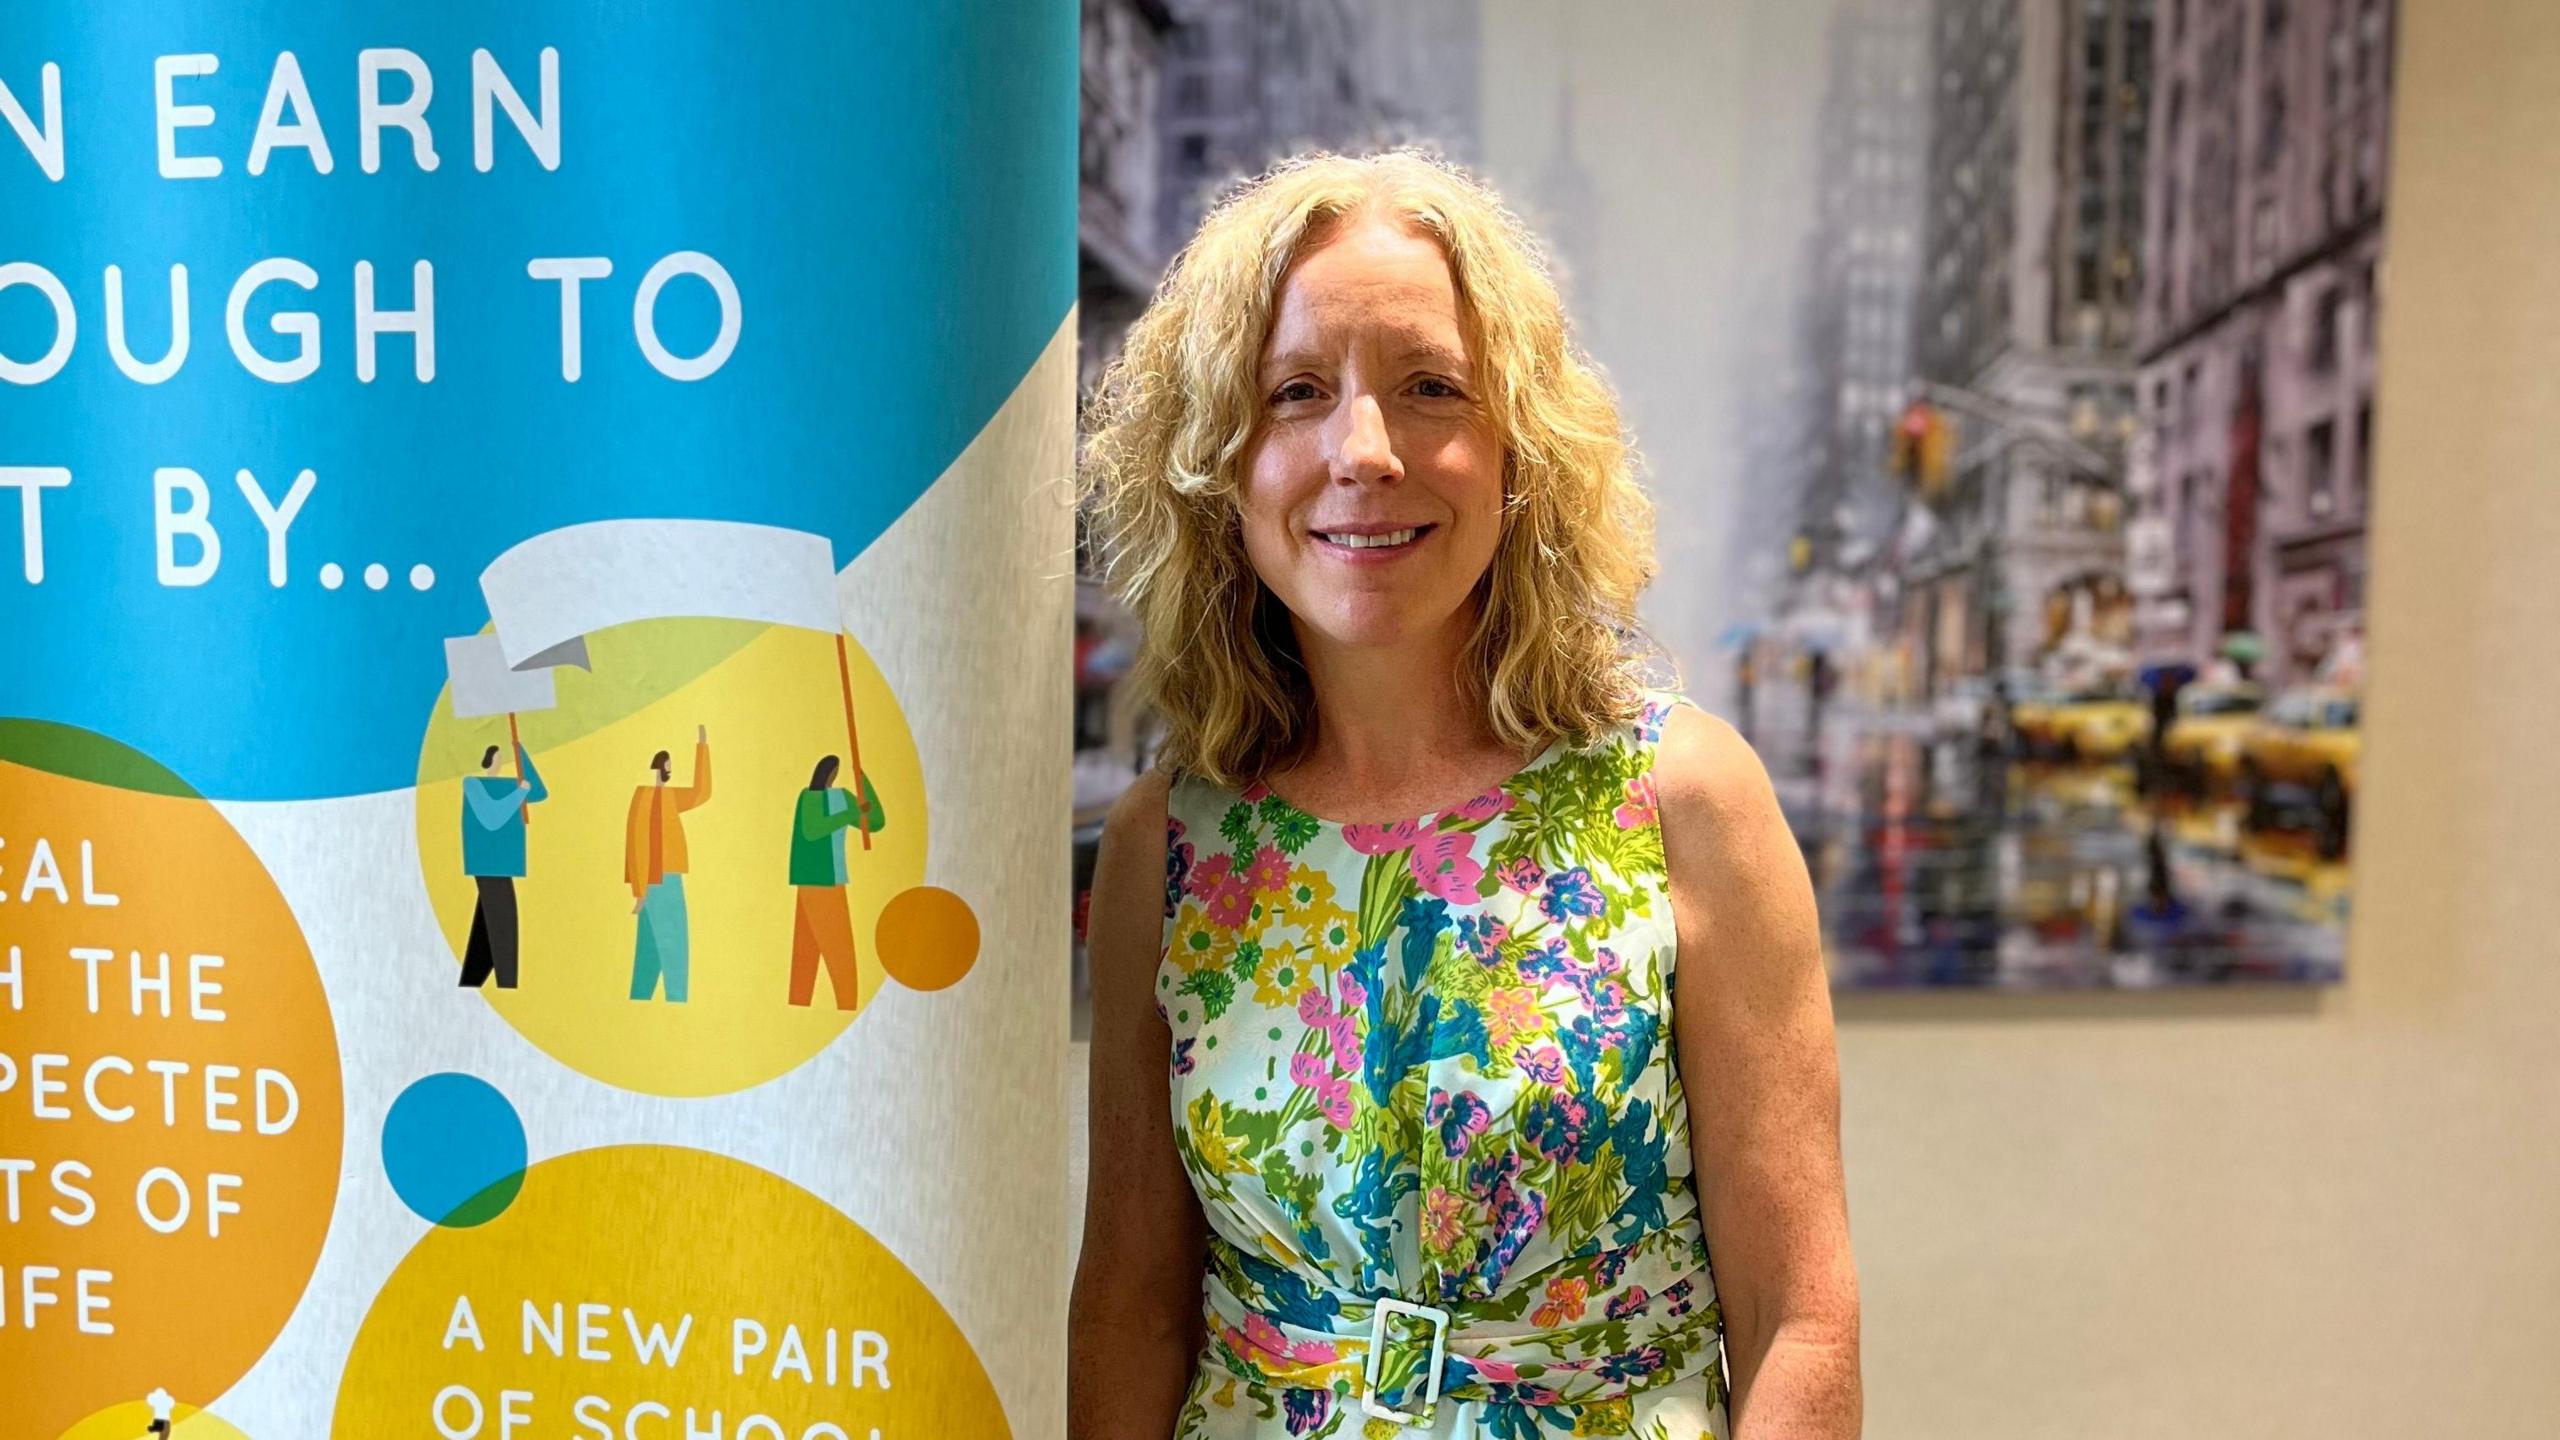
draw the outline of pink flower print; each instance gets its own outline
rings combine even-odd
[[[1242,877],[1232,875],[1223,878],[1207,895],[1205,914],[1210,923],[1221,928],[1231,930],[1242,926],[1251,914],[1252,890]]]
[[[1628,781],[1625,788],[1626,800],[1615,810],[1615,822],[1620,829],[1635,829],[1655,822],[1658,814],[1656,784],[1652,772],[1648,771]]]
[[[1269,787],[1261,781],[1256,781],[1244,789],[1238,798],[1249,804],[1257,804],[1271,794]]]
[[[1559,1277],[1549,1282],[1546,1293],[1547,1299],[1532,1315],[1532,1323],[1541,1329],[1552,1329],[1563,1323],[1579,1320],[1584,1313],[1588,1296],[1588,1281],[1581,1277]]]
[[[1346,1015],[1337,1019],[1328,1029],[1333,1048],[1334,1060],[1336,1067],[1347,1074],[1362,1072],[1364,1066],[1364,1048],[1351,1017]]]
[[[1192,866],[1184,887],[1190,895],[1206,900],[1217,888],[1229,880],[1232,867],[1231,857],[1224,853],[1219,853]]]
[[[1423,834],[1409,854],[1409,866],[1419,887],[1425,892],[1457,905],[1471,902],[1483,868],[1470,856],[1475,837],[1472,833],[1445,833],[1434,830]]]
[[[1244,1338],[1250,1348],[1275,1359],[1288,1359],[1290,1351],[1290,1343],[1274,1323],[1258,1312],[1246,1315]]]
[[[1523,1073],[1536,1082],[1549,1085],[1562,1084],[1565,1074],[1565,1062],[1559,1049],[1550,1045],[1531,1050],[1520,1056],[1519,1063]]]
[[[1649,1303],[1651,1298],[1642,1286],[1635,1286],[1608,1303],[1604,1313],[1609,1320],[1623,1320],[1643,1311]]]
[[[1338,1357],[1338,1348],[1330,1342],[1312,1341],[1297,1342],[1289,1348],[1291,1357],[1303,1364],[1323,1365],[1333,1363]]]
[[[1536,1031],[1540,1026],[1542,1018],[1533,992],[1525,987],[1507,987],[1493,991],[1489,996],[1485,1012],[1489,1037],[1496,1047],[1507,1047],[1519,1036]]]
[[[1346,1072],[1355,1072],[1362,1068],[1363,1048],[1353,1015],[1348,1012],[1337,1014],[1329,1006],[1320,992],[1310,991],[1300,997],[1298,1011],[1300,1018],[1309,1028],[1323,1032],[1329,1039],[1336,1067]]]
[[[1366,1005],[1367,992],[1356,977],[1346,974],[1339,981],[1340,1000],[1346,1011],[1358,1011]]]
[[[1288,857],[1275,847],[1265,846],[1256,854],[1247,871],[1247,879],[1255,892],[1269,894],[1275,894],[1287,889],[1291,864]]]
[[[1512,795],[1507,789],[1494,788],[1446,813],[1463,820],[1476,821],[1488,820],[1511,809],[1515,803]]]
[[[1510,1362],[1476,1359],[1469,1362],[1481,1380],[1492,1383],[1516,1383],[1519,1379],[1517,1366]]]
[[[1353,1121],[1354,1106],[1349,1082],[1346,1078],[1329,1077],[1317,1086],[1319,1108],[1336,1131],[1348,1131]]]
[[[1352,1097],[1348,1080],[1332,1073],[1321,1056],[1308,1052],[1299,1052],[1292,1056],[1290,1070],[1293,1081],[1303,1088],[1313,1092],[1319,1109],[1337,1130],[1348,1130],[1352,1119]]]
[[[1425,1199],[1422,1218],[1425,1245],[1430,1251],[1448,1255],[1458,1250],[1464,1238],[1465,1204],[1462,1197],[1443,1187],[1434,1187]]]
[[[1526,856],[1519,856],[1501,865],[1496,872],[1501,884],[1524,895],[1534,893],[1542,887],[1544,877],[1534,860]]]
[[[1343,832],[1345,841],[1358,853],[1371,856],[1393,853],[1411,848],[1425,831],[1419,819],[1408,819],[1388,825],[1355,824],[1345,825]]]

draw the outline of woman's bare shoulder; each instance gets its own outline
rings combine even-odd
[[[1139,775],[1113,803],[1106,815],[1103,832],[1104,850],[1136,848],[1163,842],[1170,802],[1173,778],[1168,770],[1159,765]]]
[[[1683,699],[1672,707],[1664,721],[1653,768],[1659,803],[1667,818],[1677,809],[1686,819],[1751,809],[1771,795],[1771,783],[1757,751],[1731,723]]]
[[[1123,955],[1144,958],[1158,941],[1164,902],[1164,852],[1172,777],[1160,767],[1141,774],[1113,804],[1105,819],[1094,877],[1088,927],[1088,944],[1101,968],[1120,963]]]

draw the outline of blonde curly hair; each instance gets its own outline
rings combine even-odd
[[[1634,716],[1644,699],[1636,599],[1654,573],[1652,514],[1611,389],[1568,336],[1560,299],[1540,244],[1489,187],[1448,161],[1402,148],[1369,156],[1301,155],[1229,191],[1173,263],[1092,400],[1078,478],[1086,528],[1104,579],[1136,616],[1144,633],[1132,681],[1165,723],[1165,763],[1240,789],[1302,757],[1314,734],[1315,704],[1285,611],[1248,563],[1241,535],[1240,470],[1265,406],[1257,375],[1280,285],[1292,262],[1359,213],[1387,213],[1444,249],[1504,460],[1504,521],[1462,663],[1461,688],[1502,741],[1531,754],[1564,737],[1585,741]]]

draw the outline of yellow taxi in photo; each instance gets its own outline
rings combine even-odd
[[[2126,683],[2106,682],[2068,689],[2050,708],[2043,722],[2050,751],[2067,760],[2110,761],[2121,759],[2149,740],[2152,725],[2148,703],[2138,690]]]
[[[2264,701],[2260,687],[2246,682],[2198,682],[2188,684],[2178,691],[2175,716],[2161,742],[2169,776],[2176,787],[2194,796],[2230,788],[2237,780],[2244,739],[2257,722]]]
[[[2334,859],[2345,852],[2348,822],[2360,758],[2359,699],[2354,691],[2330,687],[2302,687],[2281,693],[2241,741],[2240,783],[2251,829],[2269,828],[2276,823],[2280,788],[2292,788],[2308,796],[2314,811],[2313,831],[2322,859]]]

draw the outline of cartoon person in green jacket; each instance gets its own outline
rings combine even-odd
[[[789,878],[795,889],[795,916],[789,1001],[800,1008],[811,1005],[819,962],[824,961],[838,1010],[854,1010],[858,994],[855,946],[848,908],[845,831],[859,826],[867,833],[880,831],[886,818],[868,775],[859,777],[860,802],[835,784],[840,758],[830,753],[816,764],[808,786],[797,796],[789,855]]]

